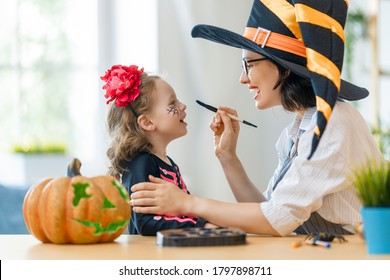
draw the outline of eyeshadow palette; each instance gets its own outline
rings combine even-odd
[[[238,229],[223,227],[218,228],[194,228],[174,229],[164,230],[157,232],[157,239],[156,244],[160,247],[178,247],[201,246],[218,246],[241,245],[246,243],[246,233]]]

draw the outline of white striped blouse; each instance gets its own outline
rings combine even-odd
[[[306,159],[310,152],[317,114],[315,108],[308,109],[302,118],[298,114],[293,123],[284,129],[276,144],[279,160],[279,165],[270,181],[265,194],[267,201],[260,204],[263,213],[274,229],[282,235],[287,235],[309,219],[312,212],[317,212],[321,217],[330,222],[343,225],[344,229],[353,232],[353,226],[361,221],[360,209],[362,205],[356,193],[348,179],[351,170],[354,166],[364,164],[371,159],[380,159],[382,156],[372,135],[365,121],[357,110],[349,103],[342,101],[337,101],[324,133],[314,154],[310,160]],[[284,177],[274,189],[275,183],[280,174],[285,159],[290,156],[291,141],[301,132],[296,156]]]

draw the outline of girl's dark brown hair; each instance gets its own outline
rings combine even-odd
[[[107,155],[109,160],[108,174],[119,180],[123,172],[127,171],[124,167],[126,161],[131,161],[139,152],[149,152],[153,146],[148,141],[146,137],[145,132],[137,123],[137,118],[131,110],[129,106],[121,107],[116,106],[115,102],[111,102],[108,109],[107,118],[107,127],[111,142],[107,151]],[[141,76],[141,93],[131,104],[131,105],[138,116],[149,113],[153,105],[155,94],[156,80],[161,78],[158,76],[150,76],[144,72]]]

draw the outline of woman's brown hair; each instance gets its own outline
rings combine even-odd
[[[281,98],[281,102],[284,109],[290,112],[292,112],[316,106],[316,99],[314,91],[310,80],[304,78],[283,67],[280,65],[275,63],[278,69],[279,73],[279,78],[277,82],[274,87],[275,90],[280,84],[281,86],[280,94]]]

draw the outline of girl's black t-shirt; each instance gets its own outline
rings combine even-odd
[[[147,153],[140,153],[135,159],[130,162],[127,162],[125,167],[128,171],[123,174],[122,178],[122,182],[131,195],[131,187],[137,183],[149,181],[148,176],[151,175],[172,183],[188,194],[189,192],[180,173],[179,168],[172,159],[168,157],[172,165],[168,164],[155,155]],[[203,227],[207,221],[202,218],[198,218],[190,216],[173,216],[149,214],[141,214],[132,212],[131,216],[131,220],[128,227],[129,234],[138,234],[151,236],[156,235],[157,231],[168,229],[186,228],[195,227]]]

